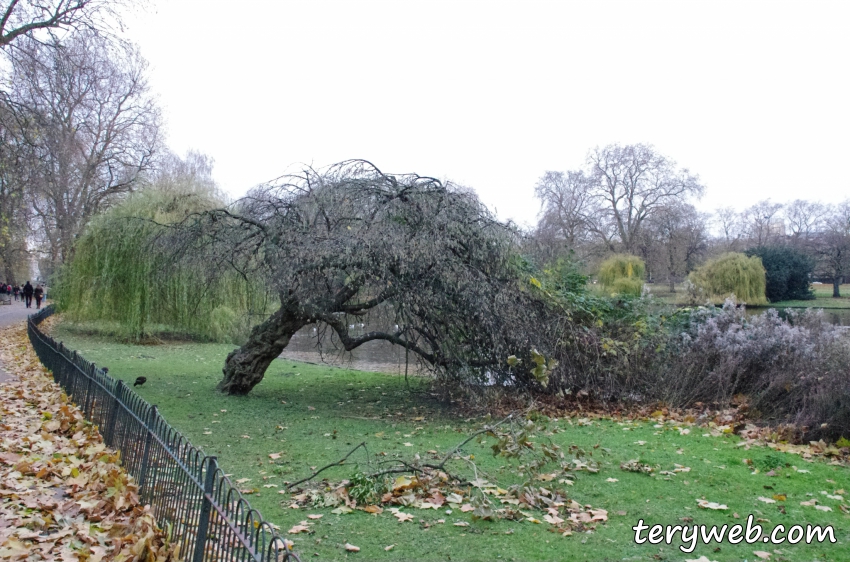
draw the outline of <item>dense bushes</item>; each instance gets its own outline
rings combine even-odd
[[[770,247],[760,247],[747,251],[747,256],[756,256],[760,258],[765,269],[766,275],[766,297],[771,303],[786,300],[805,300],[814,299],[814,294],[810,287],[810,277],[814,269],[814,261],[807,255],[791,248],[782,246],[774,246]]]
[[[559,363],[549,375],[547,392],[589,395],[602,402],[663,402],[675,407],[691,407],[698,403],[717,408],[728,407],[735,397],[746,401],[753,420],[773,424],[796,423],[802,436],[807,439],[850,437],[850,340],[818,310],[788,311],[782,316],[775,310],[751,316],[731,298],[721,308],[709,307],[657,310],[648,299],[623,297],[612,299],[596,296],[578,286],[558,285],[554,276],[543,276],[543,291],[552,298],[552,320],[538,330]],[[738,255],[734,261],[754,267],[758,259]]]
[[[732,295],[742,302],[751,305],[767,304],[765,293],[766,280],[764,267],[758,257],[749,257],[740,253],[726,253],[708,261],[702,266],[690,274],[689,279],[693,286],[696,299],[707,299],[721,302]]]
[[[659,398],[680,406],[689,406],[696,402],[728,404],[736,394],[748,397],[752,418],[775,423],[796,423],[809,438],[849,436],[850,429],[850,341],[817,310],[788,311],[784,320],[775,309],[750,317],[730,299],[721,310],[702,308],[692,312],[680,333],[671,335],[670,345],[657,364]]]

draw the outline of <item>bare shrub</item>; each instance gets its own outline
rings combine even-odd
[[[850,436],[850,340],[843,336],[840,328],[830,325],[820,310],[788,311],[783,319],[774,308],[758,316],[749,316],[729,298],[720,311],[709,308],[695,309],[680,333],[673,336],[666,357],[658,363],[657,396],[681,407],[700,402],[727,404],[737,394],[748,396],[752,418],[772,423],[796,423],[807,438]]]

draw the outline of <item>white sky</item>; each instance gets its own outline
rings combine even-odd
[[[850,2],[595,1],[575,2],[425,1],[153,0],[148,11],[128,17],[129,34],[151,63],[151,83],[166,113],[169,146],[180,154],[191,148],[211,155],[216,161],[215,178],[230,195],[240,196],[257,183],[277,177],[301,162],[321,166],[351,158],[366,158],[388,173],[416,172],[471,186],[500,217],[531,225],[539,208],[532,187],[544,171],[580,167],[591,146],[645,141],[701,177],[708,191],[698,206],[706,210],[728,205],[742,208],[766,197],[779,202],[800,198],[837,201],[850,197],[847,163],[850,153]]]

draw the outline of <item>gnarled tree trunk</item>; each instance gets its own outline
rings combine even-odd
[[[246,395],[263,379],[265,372],[272,361],[277,358],[297,331],[309,322],[296,311],[295,307],[284,305],[268,319],[261,324],[253,328],[248,340],[244,345],[228,354],[223,371],[224,377],[217,387],[220,391],[233,395]]]

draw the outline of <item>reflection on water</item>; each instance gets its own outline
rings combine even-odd
[[[321,348],[318,347],[318,333],[315,326],[306,326],[294,335],[281,357],[298,361],[335,366],[349,369],[400,374],[405,374],[405,349],[385,341],[376,340],[365,343],[351,352],[346,352],[329,337],[330,330],[323,340]],[[415,354],[410,353],[408,368],[409,375],[420,373]],[[364,325],[356,325],[348,331],[354,337],[361,335],[367,331]]]

